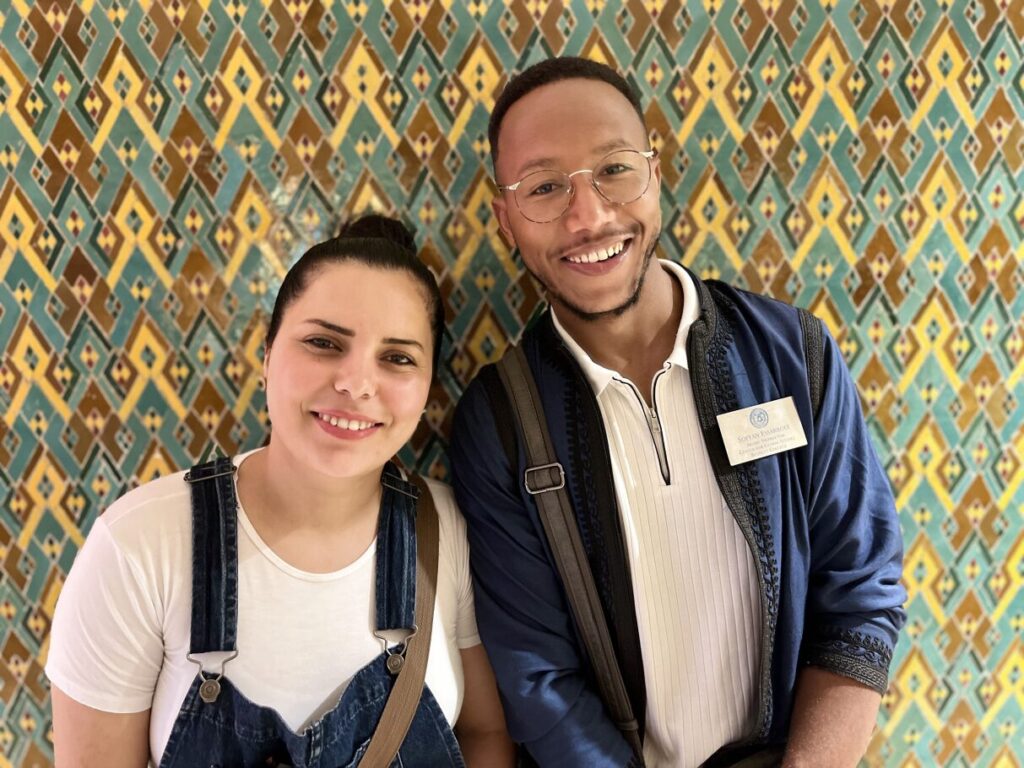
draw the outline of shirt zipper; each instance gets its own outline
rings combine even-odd
[[[635,384],[628,380],[622,379],[616,380],[628,385],[636,397],[644,414],[655,449],[658,456],[660,472],[665,485],[671,485],[671,477],[663,431],[657,411],[656,390],[658,381],[671,365],[667,363],[655,376],[652,382],[651,401],[652,405],[648,408]]]

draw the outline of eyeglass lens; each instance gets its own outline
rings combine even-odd
[[[592,185],[605,200],[613,204],[626,204],[634,201],[645,193],[651,177],[650,163],[640,152],[633,150],[619,150],[604,157],[590,172]],[[544,223],[559,218],[568,208],[571,201],[573,180],[568,174],[555,170],[541,170],[527,175],[522,179],[514,193],[516,204],[525,217],[537,223]]]

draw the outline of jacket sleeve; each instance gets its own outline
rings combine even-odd
[[[574,626],[559,579],[533,506],[524,499],[498,433],[486,390],[478,379],[467,390],[456,409],[450,451],[456,499],[467,521],[478,626],[499,684],[510,734],[527,748],[538,764],[594,768],[628,765],[633,753],[605,712],[602,702],[590,687],[582,666]]]
[[[905,620],[906,592],[901,582],[903,550],[897,511],[888,479],[875,453],[861,409],[859,396],[836,343],[826,330],[824,348],[824,395],[815,427],[813,467],[814,489],[808,508],[811,555],[807,602],[807,623],[802,651],[803,661],[853,679],[883,694],[887,686],[888,670],[898,633]]]

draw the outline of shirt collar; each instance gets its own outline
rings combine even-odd
[[[690,328],[699,316],[699,300],[696,287],[690,274],[679,264],[666,260],[659,260],[659,264],[679,281],[683,294],[683,307],[673,349],[665,362],[688,370],[686,344]],[[555,329],[581,368],[595,394],[599,396],[613,379],[623,379],[620,373],[598,364],[590,356],[569,334],[560,323],[556,312],[552,309],[551,316]]]

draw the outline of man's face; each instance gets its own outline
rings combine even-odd
[[[659,200],[660,172],[654,159],[650,185],[640,198],[623,206],[609,203],[591,186],[589,173],[573,176],[575,190],[569,209],[559,218],[543,224],[528,220],[518,208],[512,191],[499,192],[492,205],[503,234],[519,248],[526,268],[544,287],[552,304],[587,320],[623,313],[637,302],[661,227]],[[553,169],[567,173],[594,168],[607,153],[620,149],[647,150],[646,130],[628,100],[611,85],[595,80],[578,78],[555,82],[536,89],[517,101],[504,116],[499,137],[496,174],[499,185],[512,185],[534,170]]]

